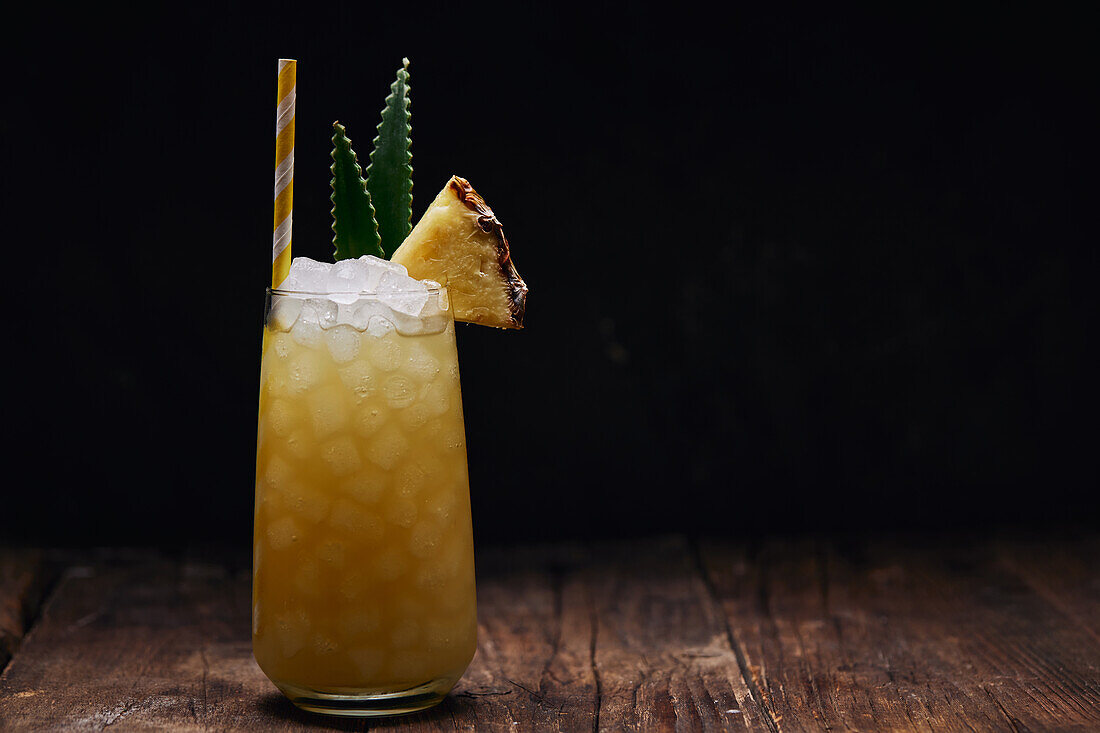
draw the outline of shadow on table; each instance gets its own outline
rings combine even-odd
[[[456,717],[461,717],[462,713],[469,704],[459,696],[449,695],[437,706],[421,712],[387,718],[356,718],[332,716],[308,712],[297,708],[284,695],[277,693],[270,693],[261,696],[257,704],[262,716],[299,724],[322,730],[357,731],[403,727],[415,722],[429,725],[438,724],[444,721],[453,722]]]

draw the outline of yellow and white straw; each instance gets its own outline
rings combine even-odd
[[[274,196],[274,222],[272,260],[272,287],[277,288],[288,275],[291,261],[293,202],[294,148],[296,80],[296,59],[278,59],[278,85],[276,129],[276,161]]]

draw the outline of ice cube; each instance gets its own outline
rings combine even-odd
[[[434,281],[425,280],[421,282],[429,289],[429,299],[420,313],[418,333],[425,334],[441,333],[454,324],[450,312],[449,298],[447,290]]]
[[[410,336],[440,333],[446,330],[450,322],[449,304],[445,290],[436,283],[429,280],[419,281],[409,278],[400,282],[393,292],[384,291],[379,297],[391,310],[392,318],[399,333]]]
[[[379,292],[383,279],[388,281],[408,276],[405,266],[370,255],[364,255],[358,259],[362,266],[366,268],[368,275],[366,292],[375,293]]]
[[[271,397],[286,397],[289,393],[289,382],[285,365],[267,364],[264,368],[261,374],[261,388],[262,392]]]
[[[391,523],[395,525],[406,529],[413,526],[417,520],[418,514],[418,510],[416,505],[412,500],[402,498],[390,502],[386,509],[386,519]]]
[[[396,329],[390,317],[378,315],[372,315],[369,319],[366,329],[369,334],[377,338],[382,338],[394,332]]]
[[[379,297],[388,306],[397,313],[414,318],[418,318],[428,302],[429,296],[426,287],[421,287],[415,281],[411,281],[407,289],[395,292],[382,292]]]
[[[421,521],[412,528],[409,541],[409,551],[414,557],[425,559],[437,552],[441,544],[442,534],[439,528],[433,521]]]
[[[279,550],[287,548],[292,544],[298,542],[300,538],[300,531],[292,517],[284,517],[269,524],[266,533],[269,545],[274,550]]]
[[[424,326],[421,321],[420,314],[427,302],[429,295],[426,290],[423,291],[406,291],[395,293],[384,293],[379,295],[380,300],[388,306],[392,313],[391,319],[397,331],[403,335],[418,335],[424,331]]]
[[[401,374],[395,374],[388,377],[383,385],[382,391],[388,405],[393,408],[404,408],[411,404],[416,399],[416,392],[413,382]]]
[[[415,431],[421,427],[428,421],[431,416],[429,408],[422,402],[415,402],[400,412],[399,417],[400,424],[409,431]]]
[[[326,292],[333,293],[332,300],[341,303],[351,304],[358,300],[360,293],[367,291],[370,283],[369,270],[368,266],[359,260],[342,260],[333,266],[330,278],[326,283],[327,287]]]
[[[443,437],[444,445],[448,450],[455,451],[460,451],[465,449],[465,439],[464,430],[462,425],[454,426],[445,431]]]
[[[376,292],[379,294],[399,292],[410,289],[410,281],[413,283],[418,282],[409,277],[406,267],[398,265],[395,267],[391,267],[382,271],[378,280]]]
[[[301,324],[303,321],[316,324],[323,330],[331,329],[338,324],[338,305],[327,298],[311,298],[304,301],[297,325]]]
[[[418,571],[414,579],[414,583],[419,590],[432,593],[438,593],[445,587],[451,576],[446,570],[433,563],[424,563]]]
[[[315,386],[322,380],[324,369],[315,352],[303,351],[291,361],[288,371],[289,388],[292,393],[299,394],[307,392]]]
[[[291,339],[288,335],[281,333],[271,335],[270,342],[270,346],[274,355],[280,360],[287,358],[293,347]]]
[[[350,639],[364,636],[378,630],[382,623],[382,614],[380,608],[361,603],[336,617],[335,625],[342,637]]]
[[[300,459],[305,459],[312,455],[315,444],[309,433],[306,429],[299,428],[292,431],[285,439],[288,450],[295,456]]]
[[[325,336],[330,354],[337,363],[345,363],[353,360],[358,354],[360,346],[360,334],[350,325],[339,324],[328,331]]]
[[[295,611],[289,611],[276,616],[274,626],[272,630],[274,636],[278,639],[280,648],[284,656],[291,657],[296,654],[304,647],[309,634],[310,621],[304,610],[299,609]]]
[[[384,581],[392,581],[404,574],[408,566],[408,562],[405,556],[401,552],[391,548],[380,553],[373,558],[372,564],[374,573],[376,577]]]
[[[440,380],[425,386],[421,391],[419,397],[419,403],[424,406],[430,416],[437,417],[446,413],[451,408],[450,395],[452,391]]]
[[[347,495],[364,504],[376,504],[384,494],[387,485],[385,472],[368,467],[345,481],[341,486],[341,490]]]
[[[315,348],[319,346],[323,343],[324,334],[317,320],[308,320],[300,316],[295,323],[290,332],[295,342],[302,346],[309,348]]]
[[[277,455],[272,455],[268,461],[262,479],[262,485],[266,491],[279,492],[285,489],[293,480],[293,472],[289,464]]]
[[[384,524],[374,513],[367,511],[353,501],[342,497],[334,505],[329,521],[331,527],[346,530],[354,537],[356,543],[375,544],[383,539],[385,532]]]
[[[346,306],[346,314],[341,313],[341,321],[347,323],[360,332],[367,330],[371,316],[375,315],[378,311],[376,301],[372,298],[361,298],[355,302]]]
[[[393,338],[380,338],[366,344],[367,357],[379,370],[389,372],[395,370],[402,364],[402,352],[400,344]]]
[[[429,475],[420,464],[411,462],[400,467],[394,474],[394,487],[399,495],[403,497],[412,497],[417,495],[426,485]]]
[[[321,492],[308,490],[305,485],[292,485],[285,490],[284,494],[286,506],[294,517],[309,523],[319,523],[328,515],[332,501]]]
[[[286,401],[279,399],[275,399],[268,405],[265,419],[267,424],[276,435],[281,436],[287,436],[293,427],[294,423],[292,412],[289,405]]]
[[[360,404],[374,393],[376,389],[376,384],[373,369],[369,364],[362,360],[356,360],[338,370],[343,385],[354,393],[356,402]]]
[[[406,350],[406,361],[402,371],[420,382],[426,382],[432,380],[440,371],[439,363],[428,350],[418,343],[409,346]]]
[[[365,437],[369,437],[378,431],[378,430],[386,421],[386,414],[378,404],[367,403],[358,413],[356,420],[356,425],[358,433]]]
[[[314,433],[317,437],[324,437],[337,432],[344,428],[349,418],[349,407],[343,396],[342,391],[337,388],[328,388],[311,394],[309,398],[310,417]]]
[[[360,467],[361,463],[354,441],[349,436],[343,436],[328,444],[323,451],[323,457],[332,473],[336,476],[345,476],[355,472]]]
[[[319,262],[306,257],[296,257],[292,261],[288,276],[278,288],[282,290],[300,291],[318,293],[328,292],[327,284],[331,277],[332,264]]]
[[[272,295],[273,300],[269,314],[267,324],[270,329],[277,332],[286,332],[291,330],[301,311],[303,303],[300,299],[284,296]]]
[[[380,467],[387,470],[396,465],[407,452],[409,448],[409,443],[405,436],[393,427],[389,427],[379,432],[372,440],[367,450],[368,456],[371,461]]]
[[[456,494],[452,489],[447,488],[440,491],[428,499],[426,503],[427,513],[435,517],[441,522],[445,524],[449,522],[455,515],[458,509],[458,502]]]
[[[401,271],[389,270],[384,273],[377,284],[378,300],[392,312],[391,319],[399,333],[406,334],[414,334],[423,331],[423,326],[420,322],[421,313],[425,308],[430,297],[427,284],[408,276],[403,267]]]
[[[443,384],[453,386],[459,385],[460,381],[460,372],[457,362],[456,362],[443,372],[441,380]]]
[[[293,582],[296,590],[305,595],[316,595],[320,589],[320,575],[316,563],[309,560],[303,560],[299,559],[295,569]]]

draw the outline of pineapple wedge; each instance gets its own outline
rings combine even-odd
[[[433,280],[447,287],[456,320],[503,328],[523,328],[527,287],[511,260],[509,245],[500,223],[484,200],[465,179],[454,175],[437,196],[408,236],[391,257],[391,261],[405,266],[412,278]]]

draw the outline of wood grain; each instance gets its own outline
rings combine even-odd
[[[1100,731],[1100,541],[1093,537],[1036,541],[856,541],[809,539],[752,544],[723,541],[692,545],[679,536],[630,542],[482,549],[478,555],[479,645],[476,659],[451,695],[436,709],[401,718],[371,722],[328,718],[296,710],[255,666],[250,650],[249,570],[247,556],[221,552],[177,556],[141,551],[72,555],[28,634],[22,625],[45,588],[42,553],[0,554],[0,601],[7,637],[23,642],[0,678],[0,730],[362,730],[385,727],[411,731],[748,730],[772,733],[807,730],[1027,730]]]
[[[735,655],[730,645],[721,611],[707,590],[688,545],[677,537],[657,541],[597,546],[585,577],[593,595],[592,610],[596,625],[592,646],[599,687],[599,728],[609,730],[767,730],[766,714],[757,708],[740,673]]]
[[[479,647],[475,661],[452,697],[444,704],[469,703],[453,721],[480,730],[558,730],[562,731],[591,730],[595,721],[596,679],[590,656],[591,621],[589,609],[589,592],[578,575],[588,555],[579,545],[484,553],[478,561]]]
[[[1100,538],[1089,537],[1003,541],[995,543],[992,550],[1003,567],[1020,577],[1026,584],[1059,612],[1066,621],[1078,627],[1100,644]]]
[[[40,550],[14,549],[0,548],[0,672],[4,669],[19,647],[38,609],[53,576],[52,567]]]
[[[754,548],[705,543],[701,552],[708,577],[727,614],[736,643],[743,651],[749,672],[779,730],[1100,730],[1100,646],[1082,625],[1068,622],[1048,600],[1034,591],[986,545],[963,542],[906,546],[895,543],[837,543],[801,541],[787,543],[773,542]],[[1091,573],[1095,580],[1097,564],[1094,556]]]

